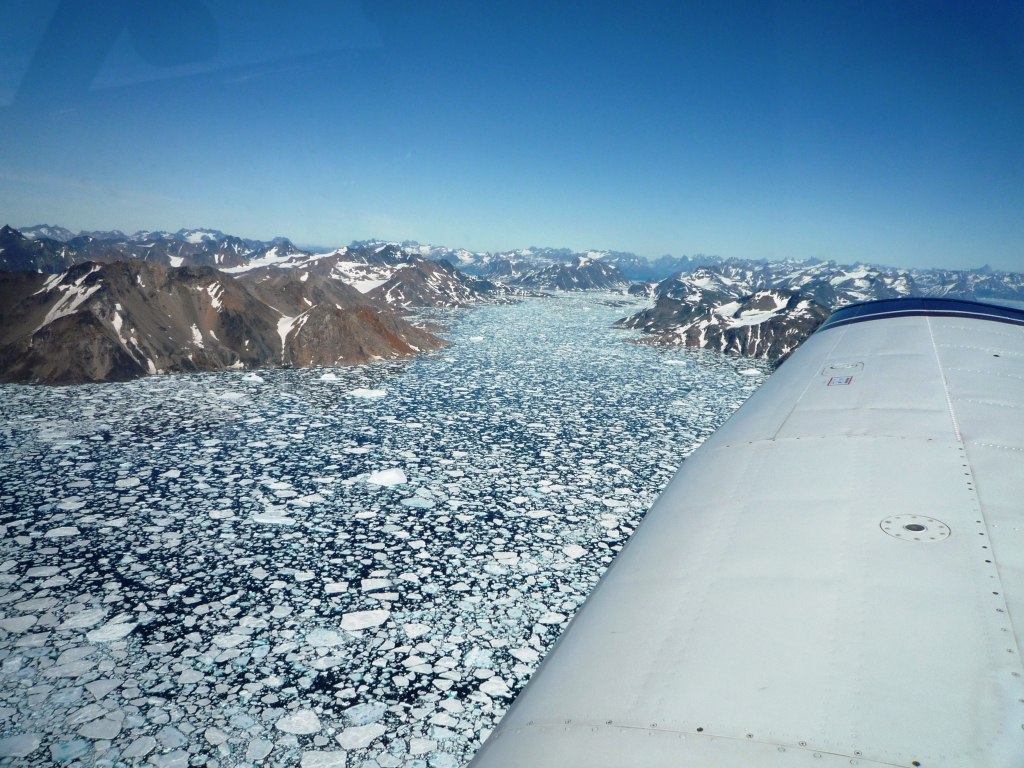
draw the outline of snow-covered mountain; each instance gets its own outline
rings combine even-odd
[[[60,226],[53,226],[45,224],[42,224],[29,227],[24,227],[20,229],[21,234],[28,239],[32,240],[44,238],[60,242],[66,242],[77,235],[72,231]]]
[[[504,285],[462,273],[446,260],[436,261],[414,259],[393,272],[387,281],[369,291],[367,296],[383,303],[404,308],[421,307],[466,307],[483,302],[505,302],[522,293]]]
[[[192,266],[232,267],[246,264],[270,248],[291,245],[284,237],[267,242],[236,237],[213,229],[183,229],[173,233],[162,231],[140,231],[130,235],[117,231],[83,231],[76,234],[60,226],[37,225],[20,232],[5,226],[0,240],[15,233],[31,245],[32,252],[41,256],[20,259],[16,265],[11,263],[11,256],[0,260],[0,267],[5,271],[30,271],[59,272],[71,266],[89,261],[105,263],[130,259],[136,259],[175,267]],[[46,258],[43,254],[59,251],[63,254],[59,262]]]
[[[996,272],[986,268],[975,270],[915,270],[863,264],[841,265],[835,262],[800,261],[792,260],[764,263],[739,260],[729,260],[720,264],[696,268],[662,282],[651,292],[655,295],[679,291],[681,280],[691,292],[711,290],[731,294],[749,294],[757,290],[768,288],[799,291],[831,310],[852,303],[905,296],[943,296],[973,300],[1017,303],[1024,302],[1024,274],[1008,272]]]
[[[626,290],[630,285],[630,281],[617,266],[593,258],[578,256],[570,262],[555,264],[511,278],[510,282],[523,287],[536,290],[559,290],[566,291],[589,290]]]
[[[807,338],[830,314],[828,310],[799,291],[772,289],[762,289],[747,295],[729,285],[693,286],[679,280],[659,296],[656,305],[617,322],[619,326],[641,330],[651,335],[639,343],[680,345],[781,362]]]
[[[843,266],[833,262],[787,261],[768,263],[731,260],[718,265],[700,267],[656,283],[635,284],[629,292],[656,298],[655,305],[617,323],[621,326],[638,329],[650,334],[650,343],[678,344],[782,360],[835,309],[852,303],[905,296],[939,296],[1015,304],[1024,303],[1024,275],[983,270],[907,270],[868,265]],[[766,305],[770,294],[776,305],[766,314],[744,315],[742,307]]]
[[[341,248],[329,253],[313,254],[300,251],[289,243],[261,251],[248,264],[224,270],[232,274],[241,274],[271,266],[343,281],[374,300],[399,307],[464,307],[483,302],[507,300],[517,292],[503,285],[463,273],[446,260],[434,261],[418,256],[395,244],[364,245]]]

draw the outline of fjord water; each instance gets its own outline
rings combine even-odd
[[[362,765],[450,768],[468,761],[684,458],[743,402],[769,371],[760,363],[705,352],[626,343],[637,335],[609,325],[639,307],[619,295],[588,293],[426,315],[450,328],[451,346],[427,357],[347,368],[284,369],[151,377],[128,383],[59,387],[0,386],[0,660],[0,715],[16,735],[0,743],[0,752],[36,765],[74,758],[90,766],[141,756],[158,765]]]

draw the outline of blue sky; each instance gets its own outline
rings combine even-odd
[[[302,244],[336,245],[367,238],[407,239],[493,251],[533,245],[626,250],[650,257],[702,253],[751,258],[824,258],[915,266],[1024,268],[1024,8],[1018,3],[869,2],[663,3],[446,3],[177,0],[166,2],[44,0],[0,7],[0,212],[16,227],[45,222],[77,229],[212,227],[247,237],[287,236]]]

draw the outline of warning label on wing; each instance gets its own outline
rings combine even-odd
[[[833,377],[829,379],[827,386],[834,386],[847,385],[851,384],[853,380],[853,376],[841,376],[839,377]]]

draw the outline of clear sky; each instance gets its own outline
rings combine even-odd
[[[1024,268],[1024,3],[879,1],[591,3],[218,0],[40,0],[0,5],[0,217],[18,227],[47,222],[77,229],[172,229],[205,226],[248,237],[286,236],[300,243],[332,246],[366,238],[406,239],[491,251],[536,245],[624,250],[650,257],[703,253],[752,258],[818,257],[913,266]]]

